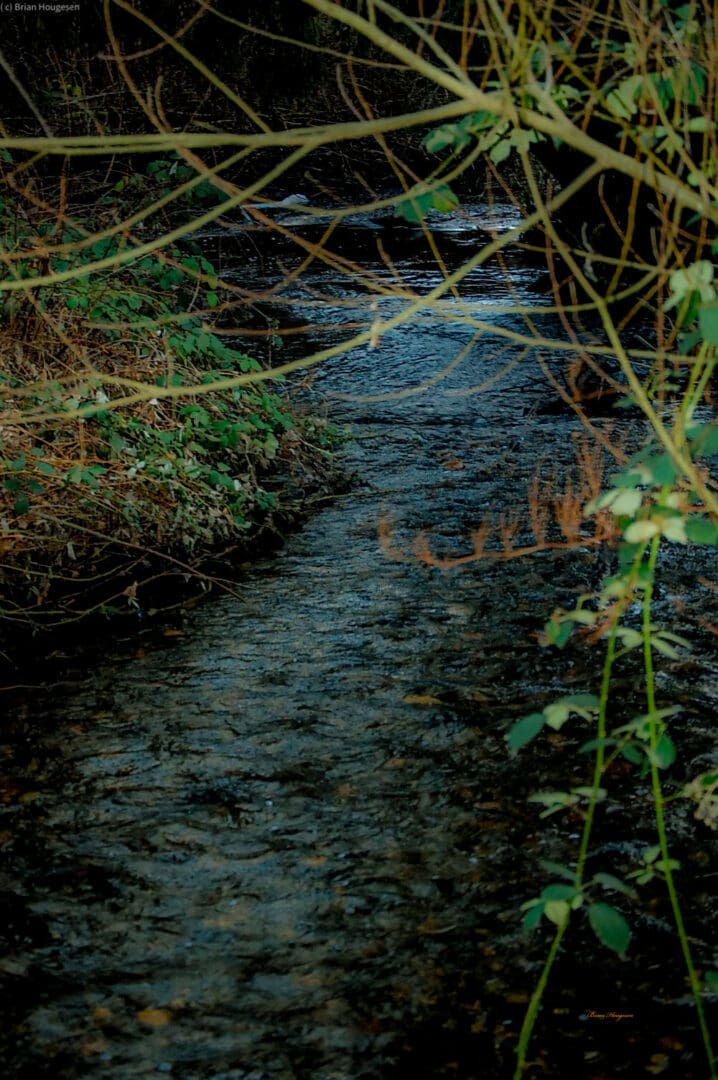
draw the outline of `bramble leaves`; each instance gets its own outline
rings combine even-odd
[[[589,904],[588,913],[590,925],[601,943],[620,955],[624,955],[629,945],[632,936],[629,926],[621,913],[611,905],[600,902]]]
[[[411,224],[421,224],[425,219],[431,210],[446,214],[456,209],[459,204],[459,200],[448,185],[443,184],[428,190],[414,190],[396,204],[395,214]]]
[[[663,304],[663,310],[668,311],[689,297],[694,292],[698,293],[700,300],[705,303],[716,299],[716,291],[712,284],[714,277],[714,266],[706,260],[700,260],[686,267],[676,270],[670,275],[669,282],[670,298]]]
[[[509,750],[512,754],[533,740],[540,732],[545,725],[555,730],[559,730],[572,713],[588,719],[597,713],[599,706],[599,699],[594,695],[587,692],[564,697],[545,707],[541,713],[532,713],[515,724],[506,736]]]
[[[533,740],[539,733],[545,725],[545,718],[543,713],[533,713],[516,723],[506,737],[509,749],[511,753],[515,753],[521,748]]]

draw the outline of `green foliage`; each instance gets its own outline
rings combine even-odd
[[[510,751],[514,753],[534,739],[545,726],[559,731],[571,715],[577,715],[589,720],[598,711],[599,700],[594,694],[581,693],[564,697],[545,707],[541,713],[533,713],[516,723],[506,737]]]
[[[217,205],[227,201],[228,195],[218,185],[207,179],[201,179],[196,170],[185,162],[178,153],[173,153],[168,158],[151,160],[145,167],[144,173],[136,172],[122,177],[113,185],[113,197],[144,199],[148,205],[174,193],[176,189],[182,185],[190,185],[187,190],[180,193],[176,203],[183,207],[197,207]]]
[[[628,924],[622,914],[612,906],[605,903],[593,903],[588,906],[588,916],[591,927],[598,938],[605,946],[621,955],[626,953],[632,936]]]
[[[419,189],[410,193],[396,204],[395,214],[412,224],[418,224],[425,220],[427,214],[433,210],[442,213],[448,213],[455,209],[459,201],[448,185],[442,184],[427,190]]]
[[[14,394],[0,406],[12,410],[16,401],[28,416],[36,416],[32,448],[21,453],[3,448],[22,446],[24,434],[3,421],[0,448],[0,481],[6,527],[17,534],[12,595],[16,610],[31,602],[35,621],[55,618],[54,582],[63,580],[67,561],[104,559],[109,586],[126,561],[122,546],[159,548],[201,561],[220,544],[237,543],[283,509],[278,495],[266,488],[264,480],[278,458],[322,461],[337,441],[332,429],[316,420],[297,421],[274,389],[234,384],[235,377],[261,371],[259,362],[218,334],[208,316],[219,308],[221,293],[216,270],[196,245],[184,242],[127,263],[118,261],[126,254],[127,241],[119,236],[102,236],[78,222],[54,238],[47,269],[55,274],[88,268],[88,272],[33,289],[33,306],[25,305],[22,324],[17,320],[19,294],[0,293],[0,331],[9,337],[30,326],[39,352],[54,356],[56,341],[44,337],[47,328],[59,323],[67,340],[87,358],[86,373],[78,372],[74,352],[70,364],[47,362],[53,378],[36,381],[19,348],[16,363],[6,363],[0,382]],[[33,251],[47,241],[45,225],[24,217],[17,221],[8,202],[0,212],[0,229],[7,252]],[[82,534],[88,522],[98,535],[107,530],[106,545],[117,544],[113,561],[103,554],[104,547],[82,548],[74,523]],[[39,274],[36,260],[22,258],[13,262],[14,274],[31,279]],[[117,258],[118,262],[102,272],[89,272],[93,262]],[[154,179],[177,179],[159,165],[149,172]],[[136,399],[131,407],[117,407],[128,387]],[[165,397],[166,391],[181,392],[180,397]]]

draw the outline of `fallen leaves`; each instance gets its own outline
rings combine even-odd
[[[149,1027],[156,1028],[166,1025],[172,1018],[172,1012],[168,1009],[152,1007],[147,1007],[136,1014],[136,1018],[144,1025]]]
[[[408,694],[402,699],[404,703],[418,705],[441,705],[442,703],[440,699],[428,694]]]

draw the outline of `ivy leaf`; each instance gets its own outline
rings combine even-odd
[[[588,908],[588,914],[590,925],[600,942],[620,955],[625,954],[631,939],[631,931],[623,915],[613,906],[599,902],[590,904]]]

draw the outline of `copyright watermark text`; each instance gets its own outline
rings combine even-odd
[[[0,5],[0,14],[7,14],[31,13],[42,14],[62,14],[81,11],[81,3],[58,3],[44,2],[30,3],[16,2],[8,0],[1,0]]]

